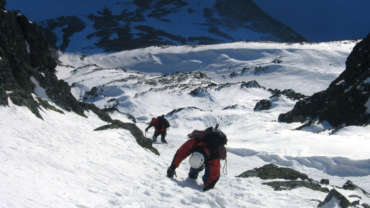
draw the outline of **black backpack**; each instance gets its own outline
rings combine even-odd
[[[221,131],[217,129],[218,125],[217,124],[215,128],[211,127],[210,127],[205,130],[205,134],[201,140],[207,144],[210,148],[216,148],[220,146],[223,146],[227,144],[227,138],[225,134]]]
[[[164,116],[159,116],[158,118],[160,126],[165,126],[166,128],[170,127],[170,125],[167,119],[164,118]]]

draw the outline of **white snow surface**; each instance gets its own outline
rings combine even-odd
[[[238,42],[225,44],[207,45],[194,47],[190,46],[176,46],[164,48],[158,47],[152,47],[108,54],[98,54],[85,57],[82,62],[79,54],[64,54],[61,58],[62,62],[75,66],[81,66],[89,64],[97,64],[100,66],[110,68],[123,68],[143,72],[155,72],[170,73],[178,71],[207,71],[210,76],[216,79],[221,77],[220,75],[229,76],[233,71],[239,73],[243,68],[248,69],[244,76],[235,77],[232,81],[238,81],[247,79],[252,80],[256,80],[266,87],[273,88],[286,89],[291,88],[306,95],[323,90],[345,69],[345,61],[355,44],[355,41],[342,41],[338,42],[333,42],[310,44],[289,44],[269,42]],[[265,68],[265,73],[254,73],[253,70],[257,67]],[[316,80],[314,85],[306,81],[307,79],[312,80]],[[274,60],[282,60],[280,64],[273,63]],[[218,71],[216,75],[212,75],[214,71]]]
[[[102,54],[80,58],[80,54],[61,54],[62,65],[57,67],[57,76],[72,85],[72,94],[81,101],[93,87],[99,88],[97,97],[86,97],[85,101],[96,104],[100,108],[116,106],[119,111],[112,114],[114,118],[129,122],[127,112],[136,118],[138,127],[144,130],[151,117],[165,113],[171,125],[167,138],[168,144],[153,144],[160,151],[160,157],[140,147],[128,131],[121,129],[98,131],[92,130],[105,124],[94,113],[88,113],[86,118],[70,112],[62,113],[41,109],[42,119],[37,118],[26,108],[13,105],[0,107],[0,132],[0,158],[2,166],[0,170],[0,207],[22,208],[26,207],[85,208],[116,207],[134,208],[185,207],[193,208],[218,207],[317,207],[318,201],[325,199],[326,193],[300,188],[289,191],[275,191],[270,187],[262,184],[263,180],[258,178],[242,178],[234,177],[245,171],[270,163],[292,168],[307,174],[316,181],[327,177],[332,185],[342,186],[346,180],[350,180],[370,192],[370,127],[348,126],[332,135],[325,128],[318,132],[293,130],[301,123],[286,124],[277,122],[278,115],[291,110],[295,102],[283,96],[273,100],[273,109],[257,112],[252,111],[258,100],[270,98],[271,92],[261,88],[242,88],[240,81],[256,80],[265,87],[283,89],[290,88],[308,95],[324,89],[344,70],[345,59],[354,43],[350,42],[332,42],[313,45],[294,45],[270,43],[239,43],[197,47],[148,48],[111,54]],[[218,123],[228,137],[227,151],[228,155],[227,163],[215,188],[203,193],[201,177],[195,181],[187,179],[189,164],[186,159],[177,170],[177,177],[169,180],[165,175],[177,148],[187,140],[186,135],[195,129],[202,129]],[[234,71],[238,72],[244,67],[252,67],[262,65],[278,70],[266,71],[260,74],[248,73],[232,78],[227,75]],[[201,71],[209,77],[198,79],[193,76],[178,79],[179,74],[163,76],[159,73],[168,73],[182,70],[189,71]],[[235,83],[219,89],[211,87],[197,96],[192,96],[188,93],[198,87],[213,83],[220,85],[227,82]],[[282,60],[281,64],[270,63],[276,56]],[[172,110],[180,108],[185,109],[169,115]],[[148,138],[152,135],[152,130],[147,133]]]

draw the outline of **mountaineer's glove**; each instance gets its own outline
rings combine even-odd
[[[176,169],[172,164],[167,170],[167,177],[172,178],[173,178],[174,175],[176,175],[175,169]]]

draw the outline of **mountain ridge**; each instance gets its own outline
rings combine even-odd
[[[168,1],[158,0],[125,0],[121,0],[110,6],[99,9],[93,14],[77,16],[64,16],[42,21],[41,24],[47,32],[50,43],[63,51],[78,52],[104,51],[108,52],[140,48],[156,45],[214,44],[238,41],[257,41],[302,42],[304,38],[287,26],[279,22],[264,12],[251,0],[234,0],[230,1],[214,0],[207,2],[196,0],[189,1],[175,0]]]

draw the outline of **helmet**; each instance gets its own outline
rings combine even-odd
[[[197,169],[201,168],[205,161],[204,155],[202,153],[198,152],[194,152],[189,159],[190,166],[195,169]]]

